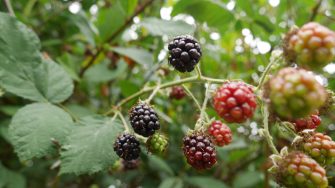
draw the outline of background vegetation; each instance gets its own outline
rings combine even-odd
[[[270,165],[267,159],[270,153],[268,147],[258,134],[258,128],[263,124],[259,112],[247,123],[229,125],[234,132],[233,143],[226,147],[218,149],[219,163],[211,171],[199,172],[192,169],[186,164],[181,149],[182,138],[189,127],[193,128],[198,116],[192,99],[188,98],[179,101],[168,99],[169,88],[163,90],[152,100],[161,118],[162,131],[169,139],[169,147],[166,154],[162,156],[149,155],[143,147],[139,169],[128,171],[120,170],[116,156],[110,157],[115,136],[122,129],[116,125],[113,129],[107,128],[101,130],[99,126],[108,124],[106,118],[94,114],[103,114],[119,101],[146,86],[153,86],[159,79],[164,82],[186,77],[195,73],[180,74],[169,67],[167,61],[167,43],[172,37],[182,34],[192,34],[199,40],[203,50],[203,56],[200,64],[204,75],[224,79],[240,79],[255,86],[269,61],[271,51],[280,47],[283,35],[294,25],[300,26],[313,20],[335,30],[335,0],[329,0],[172,0],[88,0],[78,1],[56,0],[12,0],[11,4],[16,18],[34,31],[39,38],[43,56],[52,58],[39,66],[34,64],[39,50],[37,39],[24,31],[31,40],[21,40],[22,33],[18,32],[14,20],[2,18],[0,22],[0,45],[3,37],[9,37],[16,47],[8,50],[0,46],[0,74],[6,61],[14,56],[26,69],[10,66],[4,69],[13,71],[10,81],[0,80],[6,90],[1,88],[0,107],[0,187],[18,188],[23,187],[37,188],[42,187],[169,187],[276,187],[266,171]],[[318,80],[335,91],[335,63],[327,66]],[[320,131],[329,133],[334,139],[335,114],[329,117],[324,117]],[[288,144],[288,136],[273,125],[272,129],[278,149]],[[203,99],[205,88],[200,84],[188,85],[198,99]],[[73,123],[71,117],[76,120],[88,115],[92,117],[78,121],[84,126],[71,131],[68,125]],[[13,127],[17,128],[17,138],[10,137],[8,127],[14,114]],[[57,133],[55,142],[43,141],[47,134]],[[8,0],[0,5],[0,11],[8,12]],[[136,100],[134,100],[123,106],[124,115]],[[93,139],[92,135],[100,130],[98,145]],[[32,75],[20,77],[23,70],[30,70]],[[334,176],[335,166],[331,166],[328,175]],[[210,116],[217,117],[212,109],[208,109]],[[27,124],[31,126],[23,130],[20,124]],[[63,146],[73,147],[79,150],[67,150]],[[30,125],[32,121],[38,121],[38,125]],[[39,103],[31,104],[33,101],[54,103]],[[333,179],[329,185],[335,184]],[[30,144],[22,145],[26,141]]]

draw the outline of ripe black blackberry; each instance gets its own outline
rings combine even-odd
[[[114,144],[114,150],[120,158],[121,158],[128,161],[137,159],[138,157],[139,159],[140,151],[140,144],[139,142],[134,135],[129,134],[125,133],[125,134],[120,135],[116,140]]]
[[[183,151],[188,163],[193,167],[198,170],[210,169],[216,162],[217,161],[216,156],[216,151],[214,146],[212,143],[210,138],[202,133],[198,133],[196,132],[189,135],[185,136],[183,140]]]
[[[160,129],[160,125],[158,116],[154,109],[148,104],[141,101],[134,106],[133,106],[129,113],[130,121],[131,125],[136,133],[146,137],[150,136],[154,134],[156,130]]]
[[[190,72],[194,70],[194,68],[199,61],[202,54],[200,46],[197,40],[190,36],[186,35],[187,36],[179,36],[174,38],[168,45],[169,52],[170,54],[169,58],[169,62],[174,68],[180,72]]]

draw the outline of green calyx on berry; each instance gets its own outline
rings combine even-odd
[[[328,187],[328,181],[325,169],[319,165],[316,161],[305,154],[299,151],[295,151],[288,153],[286,146],[282,151],[280,155],[272,155],[271,157],[273,162],[273,166],[270,170],[274,175],[276,177],[277,183],[281,185],[286,187],[303,188],[307,187],[314,188],[324,188]]]
[[[301,69],[297,69],[289,67],[281,69],[274,77],[270,79],[269,84],[269,97],[271,101],[271,106],[274,112],[280,117],[284,119],[293,119],[302,118],[307,116],[316,111],[323,105],[325,101],[327,96],[324,87],[315,79],[314,75],[305,70]]]
[[[157,133],[153,134],[155,135],[150,136],[146,143],[147,147],[149,151],[155,154],[161,154],[165,152],[167,148],[168,144],[168,140],[167,139],[164,135]]]

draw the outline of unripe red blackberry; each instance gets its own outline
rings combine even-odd
[[[157,154],[162,154],[166,149],[168,145],[168,141],[166,137],[165,136],[158,133],[153,134],[155,135],[150,136],[146,143],[147,143],[147,147],[150,152]]]
[[[172,87],[172,89],[169,95],[170,98],[173,99],[179,100],[185,97],[186,95],[186,94],[183,87],[181,86],[176,86]]]
[[[299,142],[299,140],[297,144],[298,148],[304,152],[309,155],[319,163],[322,165],[329,165],[335,162],[335,142],[327,135],[325,135],[321,133],[313,133],[312,135],[308,135]]]
[[[139,142],[134,135],[129,134],[125,133],[125,134],[120,135],[116,140],[114,144],[114,150],[120,158],[121,158],[128,161],[133,160],[139,158],[140,150],[140,144]]]
[[[315,22],[311,22],[304,25],[299,29],[295,32],[289,36],[287,47],[287,51],[294,51],[296,58],[296,62],[303,67],[311,69],[317,69],[321,68],[332,61],[335,56],[335,33],[329,29]]]
[[[277,163],[276,177],[279,184],[290,188],[328,188],[328,181],[325,169],[320,166],[317,162],[308,156],[301,152],[292,152],[285,156],[280,160]]]
[[[212,143],[210,138],[202,133],[193,133],[190,135],[188,135],[184,137],[183,142],[183,151],[188,163],[193,167],[198,170],[210,169],[216,162],[216,151],[214,146]]]
[[[256,101],[256,97],[251,87],[244,83],[240,82],[233,81],[229,82],[223,84],[215,93],[213,99],[214,107],[219,116],[226,120],[227,122],[232,123],[241,123],[252,117],[257,105]]]
[[[158,116],[154,109],[148,104],[140,101],[136,105],[132,107],[129,113],[130,122],[132,127],[137,134],[147,137],[154,134],[156,130],[160,129],[160,125]]]
[[[286,119],[293,119],[302,118],[307,116],[314,112],[323,105],[325,101],[327,96],[325,90],[321,84],[315,79],[314,75],[302,69],[297,69],[289,67],[281,69],[269,82],[269,97],[271,101],[271,106],[274,112],[280,117]]]
[[[196,65],[199,61],[202,54],[200,46],[198,42],[193,37],[186,35],[188,36],[179,36],[174,38],[168,45],[169,54],[170,54],[169,58],[169,62],[174,68],[180,72],[189,72],[193,71]]]
[[[232,139],[232,133],[230,129],[227,125],[222,123],[223,122],[216,120],[218,121],[213,121],[209,127],[208,128],[208,133],[212,138],[214,144],[221,147],[227,145],[231,143]]]
[[[317,115],[313,114],[305,118],[301,118],[290,121],[293,123],[296,132],[300,132],[307,129],[316,129],[321,123],[321,118]]]

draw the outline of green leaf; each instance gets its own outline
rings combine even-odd
[[[16,172],[10,170],[5,167],[0,163],[0,188],[25,188],[26,186],[26,179],[20,174]]]
[[[1,78],[2,78],[2,86],[8,91],[17,95],[34,101],[43,102],[48,101],[53,103],[57,103],[61,102],[65,100],[72,94],[73,88],[73,83],[69,75],[57,64],[50,59],[43,59],[42,63],[35,67],[26,67],[25,71],[24,69],[19,69],[23,67],[17,62],[12,62],[11,65],[6,65],[0,64],[0,66],[6,70]],[[17,70],[10,70],[9,66],[17,66]]]
[[[170,167],[165,161],[158,157],[153,155],[149,155],[148,157],[149,161],[149,164],[151,168],[161,172],[164,172],[171,176],[174,174],[172,169]]]
[[[80,11],[79,13],[69,16],[69,20],[70,18],[74,24],[79,28],[81,33],[85,36],[88,42],[93,46],[95,46],[95,39],[97,31],[97,30],[94,25],[90,22],[89,18],[87,17],[83,11]]]
[[[129,17],[132,13],[133,15],[133,13],[135,9],[138,4],[138,0],[121,0],[120,2],[124,10],[127,12],[127,13]]]
[[[26,160],[31,159],[35,157],[38,158],[46,155],[54,151],[54,145],[53,140],[57,141],[60,144],[62,144],[68,134],[73,123],[71,118],[68,114],[58,107],[48,103],[36,103],[25,106],[21,109],[15,114],[9,127],[9,135],[15,150],[21,160]]]
[[[106,82],[114,79],[124,74],[127,68],[127,64],[123,60],[119,60],[117,64],[117,68],[114,70],[109,70],[109,68],[108,67],[110,62],[109,61],[105,61],[99,64],[97,64],[91,67],[84,75],[87,80],[94,82]]]
[[[183,182],[180,178],[174,177],[170,177],[172,178],[168,178],[163,181],[159,186],[159,188],[182,188],[183,186]]]
[[[103,42],[107,40],[123,25],[126,20],[126,13],[119,1],[118,1],[110,8],[103,8],[99,10],[96,23],[95,23],[99,31],[101,42]]]
[[[101,116],[91,116],[82,118],[69,136],[66,143],[62,148],[61,155],[61,167],[60,174],[69,173],[73,173],[77,175],[82,174],[91,174],[105,169],[113,165],[118,158],[116,154],[113,149],[114,142],[119,134],[123,132],[123,127],[120,121],[116,120],[113,121],[109,118]]]
[[[138,48],[130,47],[131,48],[115,47],[113,48],[111,48],[111,50],[117,53],[128,57],[138,63],[142,65],[151,66],[153,63],[154,59],[152,54],[146,50]]]
[[[146,18],[139,24],[142,26],[146,28],[152,35],[157,36],[161,36],[166,35],[170,37],[178,36],[179,35],[188,34],[193,35],[195,30],[195,26],[194,25],[190,25],[183,21],[173,21],[163,20],[156,18]]]
[[[188,183],[194,186],[201,188],[208,188],[209,184],[212,187],[228,188],[229,187],[222,182],[216,179],[211,177],[199,176],[195,176],[193,177],[188,177],[186,180]]]
[[[234,187],[237,188],[243,188],[254,187],[258,187],[254,185],[256,185],[261,182],[262,182],[262,173],[257,171],[248,171],[240,173],[239,173],[234,181]]]
[[[223,32],[227,31],[228,25],[228,24],[235,20],[234,19],[234,15],[228,10],[227,10],[221,2],[213,0],[179,0],[174,6],[173,10],[171,14],[172,16],[176,16],[178,14],[184,14],[186,13],[192,15],[197,21],[202,22],[206,22],[209,26],[218,28],[219,29]]]

